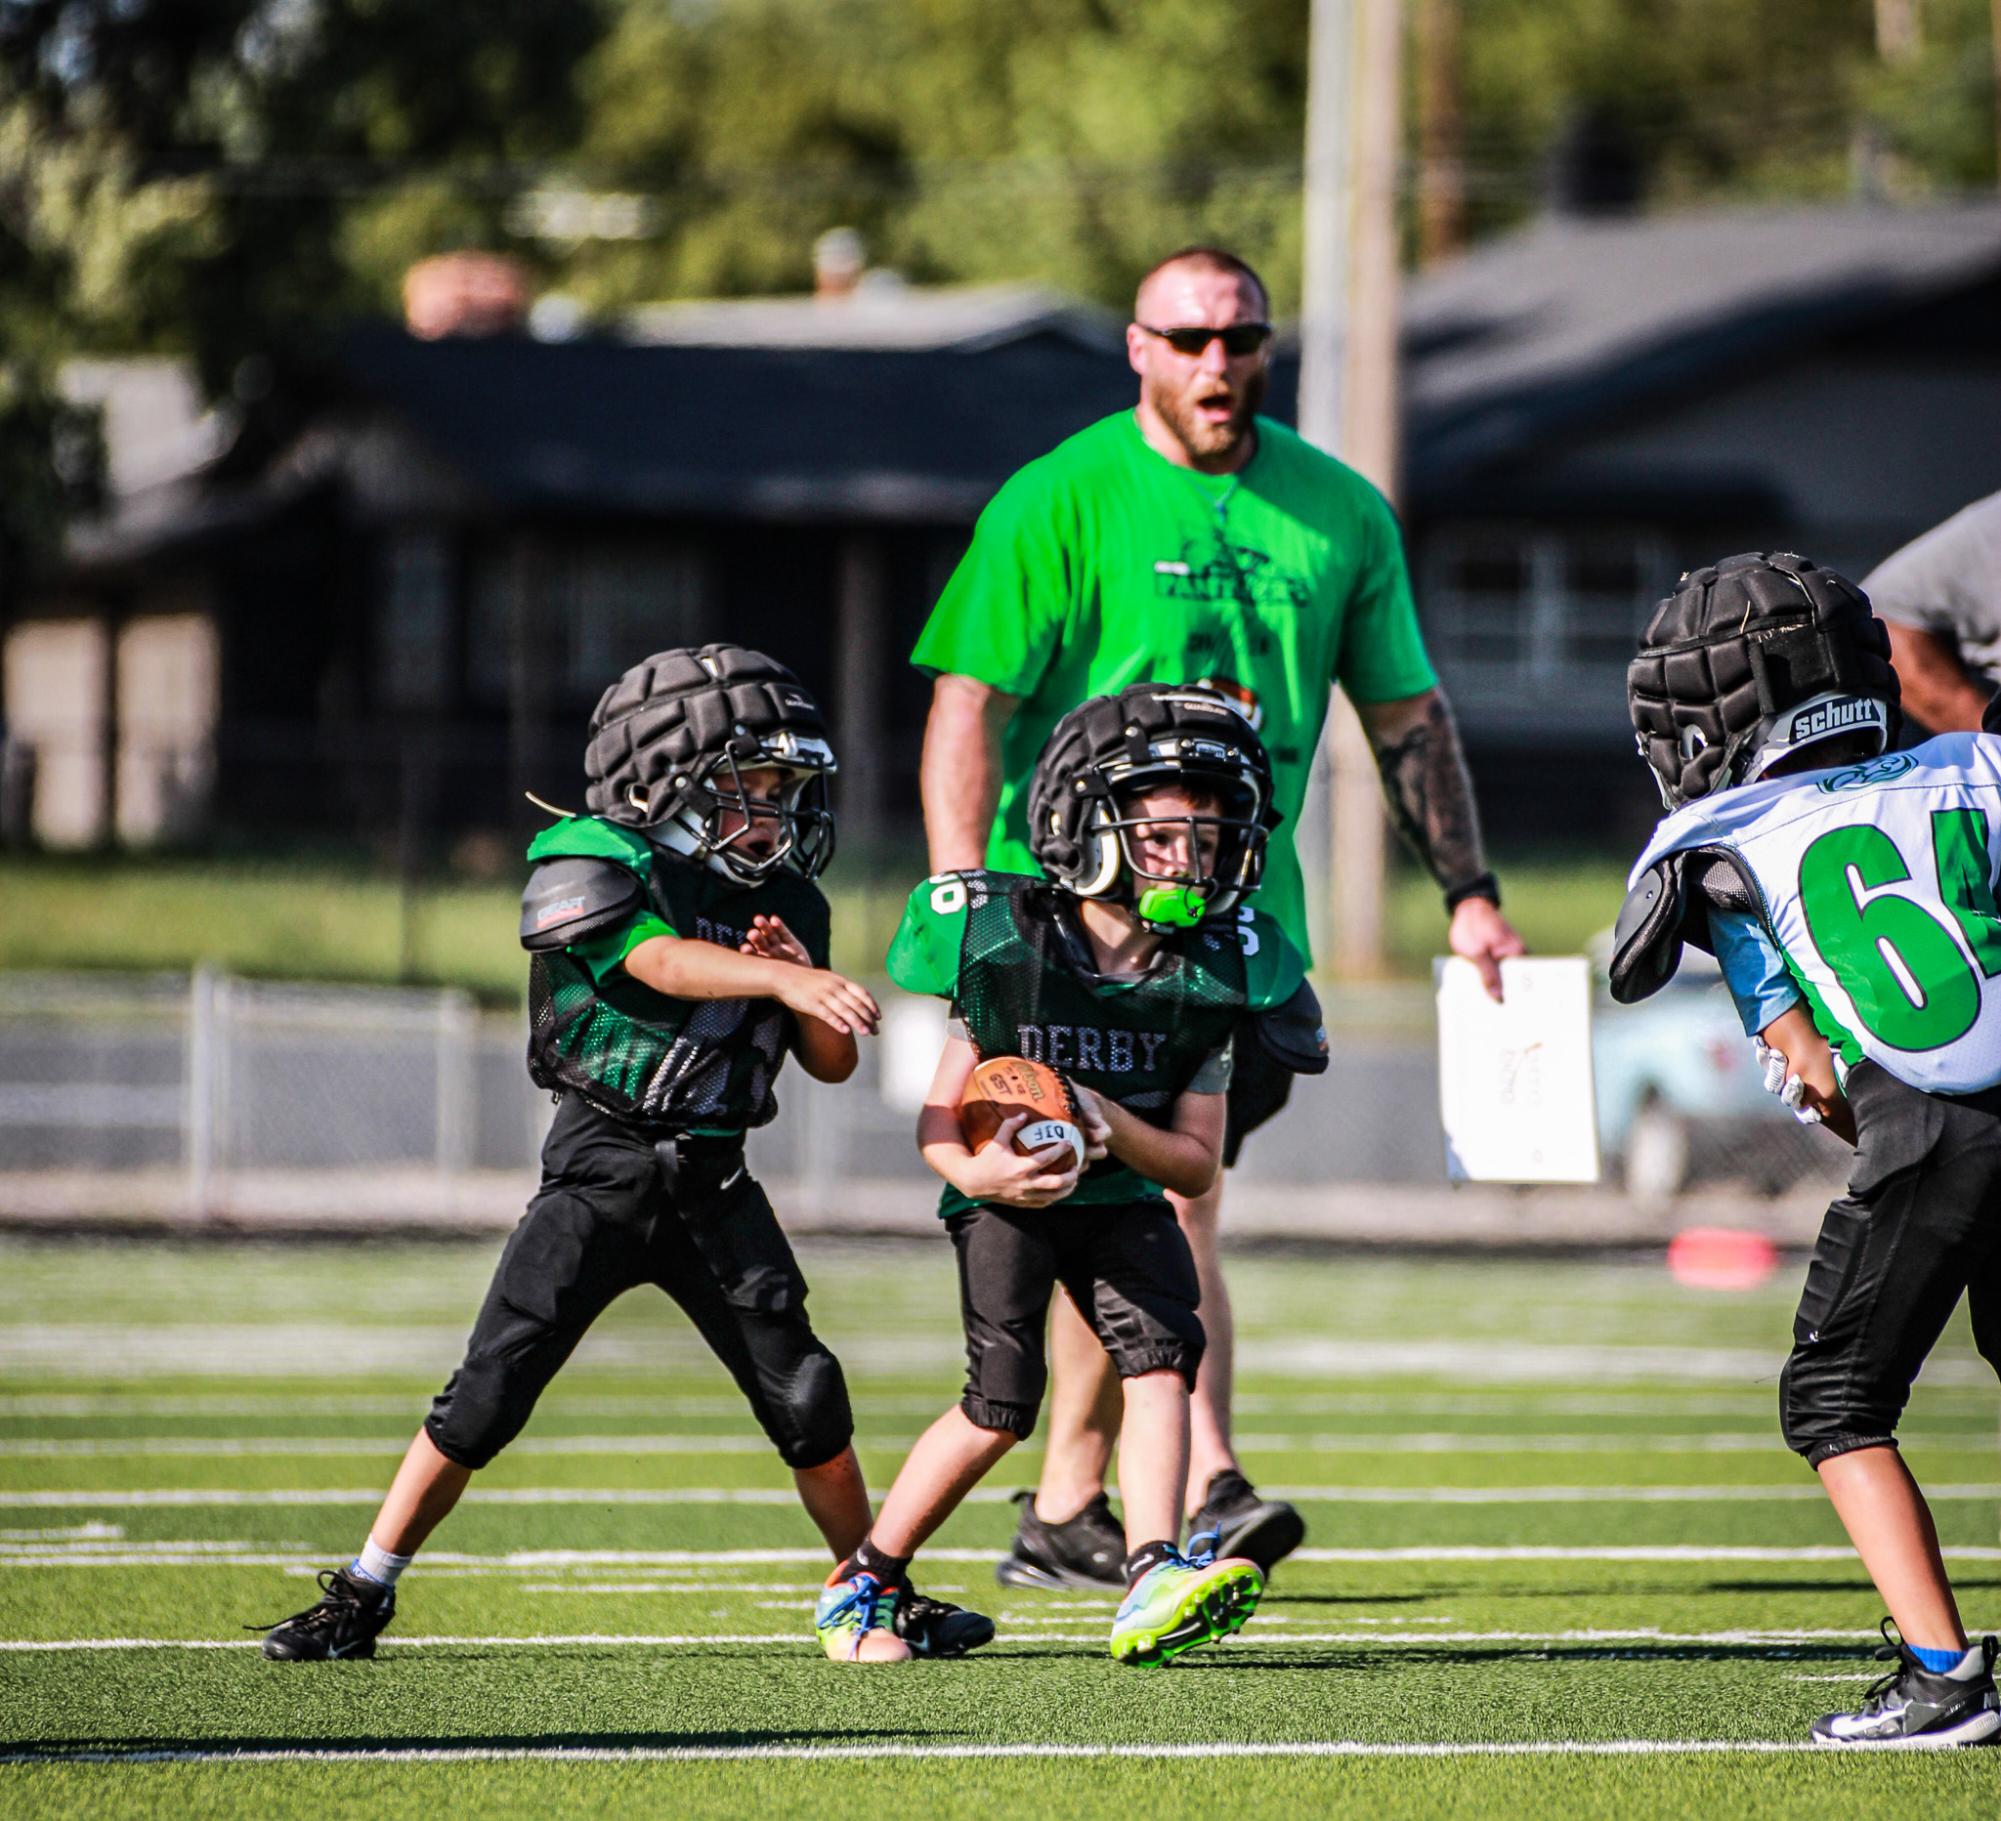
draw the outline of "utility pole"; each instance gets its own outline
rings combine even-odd
[[[2001,0],[1991,0],[1991,48],[1997,165],[1996,176],[1997,187],[2001,187]]]
[[[1341,451],[1344,338],[1349,282],[1350,166],[1352,64],[1355,47],[1353,0],[1311,0],[1303,208],[1303,243],[1298,428],[1305,439],[1332,454]],[[1333,957],[1336,916],[1329,882],[1338,875],[1331,770],[1353,762],[1340,756],[1343,720],[1354,721],[1344,701],[1337,700],[1314,759],[1295,843],[1305,885],[1312,947],[1323,958]]]
[[[1414,22],[1418,148],[1418,260],[1427,268],[1460,252],[1465,244],[1466,216],[1463,101],[1460,62],[1461,0],[1416,0]]]
[[[1396,210],[1402,17],[1401,0],[1313,0],[1309,84],[1300,428],[1309,441],[1340,455],[1388,493],[1394,493],[1397,461],[1398,252]],[[1327,741],[1331,830],[1325,865],[1309,841],[1300,855],[1309,881],[1327,880],[1316,938],[1332,923],[1331,959],[1336,972],[1351,977],[1378,974],[1383,969],[1387,834],[1373,754],[1351,705],[1341,698],[1330,717]],[[1327,818],[1310,801],[1303,836]]]
[[[1907,62],[1921,50],[1923,37],[1920,0],[1874,0],[1875,35],[1879,57],[1886,63]]]

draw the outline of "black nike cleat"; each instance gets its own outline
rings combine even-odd
[[[1991,1636],[1979,1641],[1983,1661],[1977,1674],[1964,1680],[1928,1671],[1907,1645],[1894,1635],[1887,1617],[1882,1624],[1885,1646],[1875,1653],[1878,1660],[1894,1661],[1898,1666],[1870,1687],[1859,1710],[1828,1715],[1815,1722],[1811,1735],[1814,1744],[1834,1747],[1931,1748],[1984,1744],[2001,1734],[2001,1710],[1993,1674],[1998,1642]]]
[[[896,1635],[906,1643],[914,1656],[937,1659],[959,1657],[992,1641],[996,1631],[993,1620],[986,1615],[922,1595],[910,1586],[907,1575],[895,1603],[893,1626]]]
[[[323,1597],[312,1606],[268,1629],[261,1652],[268,1659],[292,1661],[372,1658],[375,1653],[376,1639],[394,1617],[395,1601],[393,1589],[376,1592],[344,1570],[330,1570],[317,1576]]]
[[[1305,1524],[1292,1505],[1260,1497],[1240,1471],[1225,1468],[1210,1479],[1202,1505],[1189,1522],[1191,1535],[1213,1532],[1218,1538],[1214,1553],[1220,1558],[1243,1558],[1254,1562],[1267,1577],[1275,1564],[1298,1548],[1305,1535]]]
[[[995,1580],[1007,1587],[1044,1589],[1105,1587],[1124,1591],[1126,1542],[1122,1528],[1112,1515],[1108,1498],[1101,1492],[1071,1519],[1055,1525],[1037,1515],[1032,1491],[1014,1495],[1022,1510],[1011,1552],[996,1565]]]

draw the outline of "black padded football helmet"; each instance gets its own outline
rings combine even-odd
[[[1239,709],[1219,693],[1197,686],[1142,683],[1086,701],[1060,719],[1043,749],[1030,783],[1030,849],[1051,880],[1073,894],[1128,904],[1149,930],[1185,929],[1228,914],[1261,880],[1269,831],[1279,822],[1269,758],[1259,737]],[[1189,869],[1172,874],[1147,869],[1135,831],[1169,821],[1185,824]],[[1134,817],[1130,812],[1134,795],[1178,783],[1214,797],[1218,808],[1181,817]]]
[[[1653,613],[1628,673],[1628,701],[1639,751],[1654,773],[1667,808],[1756,779],[1803,751],[1838,738],[1857,741],[1870,755],[1888,750],[1898,732],[1900,689],[1889,655],[1888,633],[1860,589],[1841,576],[1792,553],[1746,553],[1688,573]]]
[[[763,654],[732,643],[665,650],[632,667],[604,693],[592,716],[585,762],[590,811],[641,830],[660,846],[695,858],[737,885],[754,885],[782,867],[810,879],[822,872],[834,851],[834,821],[827,799],[827,778],[837,767],[818,705],[789,669]],[[769,768],[783,776],[775,797],[752,797],[743,774]]]

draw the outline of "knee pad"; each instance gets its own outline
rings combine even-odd
[[[1034,1431],[1039,1411],[1039,1404],[1024,1405],[987,1399],[969,1388],[962,1396],[959,1407],[969,1422],[981,1429],[1009,1434],[1017,1440],[1026,1440]]]
[[[1829,1375],[1810,1354],[1796,1348],[1780,1376],[1779,1411],[1782,1435],[1788,1448],[1816,1468],[1827,1459],[1866,1447],[1895,1446],[1894,1419],[1886,1420],[1883,1412],[1856,1408],[1850,1399],[1837,1396],[1828,1381]]]
[[[424,1423],[425,1432],[440,1452],[455,1463],[475,1470],[485,1466],[518,1435],[532,1411],[534,1398],[512,1382],[512,1377],[500,1361],[475,1355],[464,1360],[435,1399]]]
[[[775,1403],[768,1403],[757,1412],[787,1466],[801,1469],[822,1466],[842,1453],[853,1439],[853,1418],[843,1371],[836,1357],[814,1336],[809,1347],[802,1351]]]

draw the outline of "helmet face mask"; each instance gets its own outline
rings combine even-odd
[[[825,779],[834,768],[830,750],[822,764],[802,764],[802,753],[783,759],[760,748],[741,752],[734,747],[702,765],[679,786],[670,778],[647,794],[632,786],[628,801],[642,831],[659,846],[702,861],[709,869],[743,886],[757,885],[781,869],[816,878],[833,854],[835,832]]]
[[[736,886],[755,886],[783,870],[811,880],[830,862],[836,841],[826,779],[838,768],[817,705],[788,669],[759,653],[732,644],[663,651],[632,669],[607,691],[594,714],[586,757],[591,810],[642,832],[656,846],[699,862]]]
[[[1115,697],[1094,698],[1062,718],[1039,760],[1030,795],[1031,847],[1055,884],[1075,896],[1125,905],[1155,934],[1186,930],[1226,916],[1261,881],[1267,837],[1277,820],[1268,758],[1246,719],[1225,698],[1198,688],[1134,685]]]

